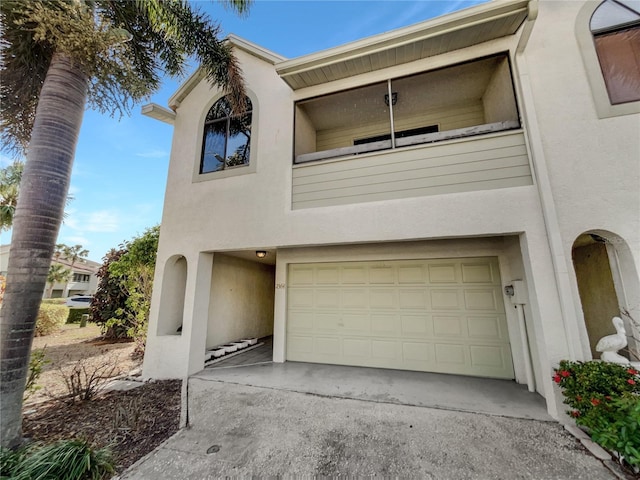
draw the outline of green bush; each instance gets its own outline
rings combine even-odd
[[[586,428],[593,440],[605,448],[615,452],[626,462],[635,467],[640,466],[640,379],[639,372],[631,367],[612,363],[596,361],[586,362],[572,362],[562,360],[555,372],[553,379],[560,387],[565,398],[563,402],[572,408],[568,412],[575,420],[577,424]]]
[[[68,311],[69,310],[66,306],[47,304],[45,303],[40,305],[35,330],[35,336],[44,336],[55,332],[61,329],[67,319]]]
[[[11,452],[3,449],[0,456],[0,475],[15,480],[46,480],[50,479],[63,480],[97,480],[106,478],[114,472],[114,463],[110,451],[106,449],[94,449],[86,441],[78,440],[65,440],[44,446],[36,444],[15,452]]]
[[[32,394],[41,388],[36,382],[37,382],[42,373],[44,366],[50,362],[50,360],[46,359],[45,350],[44,348],[40,350],[34,350],[32,351],[29,363],[29,369],[23,398],[26,400]]]
[[[89,314],[89,307],[85,308],[69,308],[69,310],[67,318],[66,323],[70,324],[75,323],[80,323],[83,314]]]

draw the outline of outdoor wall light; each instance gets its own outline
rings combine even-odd
[[[396,92],[392,92],[392,105],[396,105],[398,97],[398,93]],[[385,94],[384,97],[384,101],[387,106],[389,106],[389,94]]]
[[[256,256],[259,258],[265,258],[267,254],[267,252],[265,251],[256,251]]]

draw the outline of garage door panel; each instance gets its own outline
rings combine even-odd
[[[428,299],[426,289],[414,289],[400,288],[398,297],[399,301],[399,307],[402,309],[409,309],[426,310],[428,306]]]
[[[368,289],[364,288],[358,289],[352,289],[346,288],[341,291],[341,304],[342,308],[351,309],[363,309],[369,307],[369,293]]]
[[[343,345],[344,358],[351,359],[352,363],[355,361],[359,362],[366,361],[371,358],[371,339],[351,338],[344,338],[342,343]]]
[[[398,293],[396,289],[388,288],[370,288],[370,309],[391,309],[396,310],[398,303]]]
[[[306,266],[296,265],[291,265],[289,273],[289,277],[288,281],[290,286],[310,286],[314,284],[314,280],[313,277],[314,269],[310,267]]]
[[[430,291],[431,306],[433,310],[459,310],[463,309],[463,299],[461,293],[458,289],[434,289]]]
[[[340,291],[337,289],[317,289],[315,296],[315,307],[322,309],[325,308],[338,309],[340,306]]]
[[[464,294],[464,305],[467,310],[477,310],[498,311],[498,300],[496,297],[496,288],[487,288],[485,289],[465,289]]]
[[[491,263],[475,263],[471,264],[467,263],[461,263],[462,277],[462,282],[466,284],[471,283],[484,283],[495,284],[495,279]]]
[[[401,360],[401,356],[400,345],[398,341],[381,340],[373,339],[371,342],[371,346],[372,358],[376,361],[382,361],[384,362],[393,361],[392,364],[400,364]]]
[[[336,333],[339,331],[341,322],[341,313],[337,310],[332,312],[319,312],[315,314],[314,318],[313,327],[313,331],[324,334],[329,333]]]
[[[402,345],[403,359],[409,364],[415,367],[417,366],[417,362],[421,363],[423,368],[428,368],[427,365],[433,366],[435,362],[435,352],[433,344],[424,342],[403,342]]]
[[[314,313],[307,311],[302,312],[290,310],[288,321],[289,323],[289,330],[292,332],[296,332],[300,331],[305,332],[312,331],[314,327]]]
[[[316,285],[334,285],[339,283],[339,267],[326,267],[324,268],[318,268],[316,272]]]
[[[287,350],[289,355],[292,359],[299,358],[304,358],[304,356],[308,356],[314,354],[314,337],[310,336],[290,334],[288,337],[287,346]]]
[[[433,322],[429,315],[421,314],[419,315],[401,315],[401,335],[404,337],[433,337]]]
[[[341,339],[338,337],[327,337],[319,336],[315,337],[314,350],[318,355],[323,356],[329,355],[332,356],[341,356],[342,353],[341,348]]]
[[[501,369],[505,367],[505,352],[503,347],[499,346],[470,346],[470,352],[471,364],[476,367],[488,367],[497,369]]]
[[[456,338],[464,337],[468,337],[466,325],[466,320],[464,320],[459,316],[449,316],[433,315],[433,326],[434,336],[441,337],[452,336]]]
[[[508,337],[507,332],[502,330],[501,325],[506,324],[506,318],[497,316],[468,316],[467,321],[469,336],[470,338],[487,339],[494,339],[496,338],[504,341],[508,341]]]
[[[497,259],[493,258],[450,259],[291,265],[289,271],[287,338],[287,359],[291,360],[496,377],[513,379],[513,369]]]
[[[397,282],[395,280],[396,276],[395,274],[396,270],[390,266],[374,266],[369,269],[369,280],[370,284],[394,284]]]
[[[428,265],[429,275],[429,283],[434,284],[442,284],[459,283],[459,276],[457,270],[457,266],[454,264],[443,264],[439,265]]]
[[[421,285],[425,283],[425,276],[424,267],[421,266],[409,265],[404,266],[402,265],[398,267],[398,282],[400,285],[407,284],[421,284]]]
[[[468,365],[470,362],[466,353],[467,348],[463,345],[455,344],[435,344],[435,352],[436,362],[441,369],[446,369],[448,365],[452,364],[457,366]]]
[[[314,291],[310,289],[293,289],[289,289],[288,300],[290,308],[313,308],[314,302]]]
[[[367,270],[363,267],[343,267],[341,271],[342,271],[342,284],[350,285],[351,284],[361,284],[363,285],[367,283]]]
[[[370,317],[367,311],[364,313],[355,313],[343,314],[339,323],[341,330],[350,335],[362,335],[369,336],[371,332]]]
[[[400,323],[400,316],[393,314],[377,314],[373,313],[370,315],[371,325],[371,333],[376,336],[396,337],[400,335],[399,329]]]

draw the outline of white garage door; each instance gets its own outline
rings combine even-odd
[[[288,268],[287,360],[461,374],[512,379],[514,375],[497,260],[493,258],[466,258],[460,259],[292,264]]]

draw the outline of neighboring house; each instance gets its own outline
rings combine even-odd
[[[77,295],[93,295],[97,289],[98,281],[96,274],[101,266],[101,264],[87,259],[77,260],[71,267],[71,261],[64,258],[52,259],[52,264],[59,264],[72,271],[69,282],[63,283],[55,283],[52,290],[51,285],[47,283],[43,298],[47,298],[51,290],[51,298],[67,297]],[[0,274],[6,276],[9,255],[10,245],[0,245]]]
[[[637,54],[640,19],[636,2],[497,0],[405,28],[289,60],[239,38],[229,37],[245,75],[250,103],[246,114],[233,117],[221,94],[198,71],[169,99],[170,110],[153,104],[143,107],[144,114],[175,125],[143,372],[144,377],[181,378],[203,368],[206,349],[232,340],[273,334],[273,360],[330,363],[514,379],[545,397],[549,413],[557,418],[564,409],[550,376],[561,359],[591,360],[598,338],[614,331],[610,319],[624,308],[640,321],[640,74]],[[624,316],[629,336],[632,323]]]

